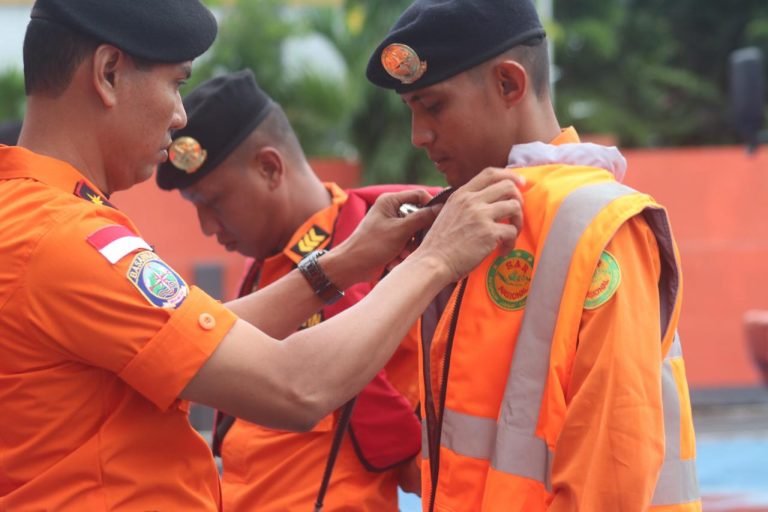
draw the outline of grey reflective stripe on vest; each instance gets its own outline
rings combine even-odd
[[[499,471],[539,481],[550,491],[552,454],[544,441],[535,435],[549,364],[551,345],[570,263],[578,242],[598,214],[613,201],[636,191],[617,183],[611,182],[579,188],[566,197],[553,220],[532,282],[498,421],[469,415],[448,409],[444,411],[441,445],[461,455],[490,461],[493,468]],[[663,381],[664,393],[665,427],[668,443],[676,439],[676,458],[667,457],[661,473],[670,479],[668,486],[656,493],[660,500],[671,496],[698,495],[693,462],[689,465],[679,460],[680,414],[674,380]],[[657,234],[662,261],[670,257],[673,278],[666,280],[667,287],[661,293],[662,336],[668,327],[678,290],[678,283],[671,237],[668,229]],[[649,224],[655,232],[662,219],[665,226],[666,219],[662,211],[660,217],[654,214]],[[684,491],[679,487],[689,481],[692,473],[693,485],[685,485]],[[661,265],[670,268],[670,261],[665,261]],[[673,400],[666,400],[671,393]],[[670,437],[670,431],[678,434]]]
[[[550,488],[550,465],[548,458],[540,459],[537,464],[531,465],[532,444],[540,455],[548,455],[546,443],[535,436],[550,360],[551,343],[560,309],[560,301],[565,287],[570,262],[580,239],[599,213],[610,203],[620,197],[636,193],[631,189],[614,182],[581,187],[566,197],[553,220],[542,250],[534,277],[532,281],[502,404],[495,444],[499,449],[495,451],[492,464],[497,470],[537,480]]]
[[[681,358],[683,354],[679,334],[675,330],[673,343],[662,364],[662,395],[665,435],[665,458],[652,501],[652,505],[659,506],[690,502],[699,499],[699,489],[694,459],[682,460],[680,451],[681,443],[681,410],[671,360],[675,358]],[[671,232],[666,214],[660,210],[645,210],[644,215],[645,219],[653,230],[657,238],[661,259],[660,307],[661,315],[661,331],[663,337],[667,333],[679,287],[679,276],[674,268],[675,258]]]
[[[662,369],[662,387],[665,435],[665,458],[652,500],[652,505],[659,506],[690,502],[699,499],[699,489],[695,463],[695,459],[681,459],[681,413],[678,393],[671,361],[676,358],[682,357],[682,348],[679,336],[676,331],[673,343],[663,362]]]

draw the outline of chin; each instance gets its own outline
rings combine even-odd
[[[149,180],[154,174],[156,170],[156,166],[152,166],[148,168],[139,173],[136,180],[136,184]]]
[[[446,181],[450,187],[454,188],[458,188],[466,184],[469,180],[462,177],[456,176],[446,176]]]

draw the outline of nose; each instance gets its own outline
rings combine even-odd
[[[187,123],[187,115],[185,110],[183,104],[180,94],[177,94],[176,106],[175,107],[171,124],[171,130],[177,130],[181,129],[185,127]]]
[[[215,216],[208,211],[206,207],[202,206],[198,206],[197,209],[198,219],[201,230],[206,236],[213,236],[218,234],[221,230],[221,226]]]
[[[426,148],[434,142],[435,136],[433,132],[426,123],[420,121],[416,115],[412,115],[412,121],[411,132],[412,130],[411,141],[413,146],[421,148]]]

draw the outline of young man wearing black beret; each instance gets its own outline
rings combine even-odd
[[[251,258],[240,291],[241,297],[281,279],[315,251],[330,251],[353,232],[379,194],[409,188],[392,185],[343,190],[333,183],[322,183],[315,174],[284,111],[259,87],[251,70],[242,70],[207,80],[183,99],[188,118],[187,126],[175,132],[169,160],[158,167],[157,182],[162,189],[176,189],[196,207],[201,230],[230,251],[236,251]],[[385,368],[359,395],[354,403],[322,419],[307,433],[284,432],[218,414],[214,434],[214,453],[223,457],[222,495],[225,510],[312,510],[322,486],[326,510],[337,510],[354,503],[359,512],[397,512],[397,483],[415,491],[420,488],[417,468],[411,463],[421,446],[421,426],[415,411],[418,395],[416,348],[414,336],[406,337]],[[357,303],[372,289],[370,283],[360,283],[346,290],[344,297],[311,316],[300,328],[312,327]]]
[[[412,113],[412,143],[426,151],[452,187],[461,187],[488,166],[506,166],[525,177],[524,225],[514,251],[494,250],[471,274],[440,294],[444,301],[431,305],[421,319],[422,415],[426,422],[426,453],[422,454],[422,497],[425,511],[559,512],[564,511],[700,511],[695,465],[695,442],[681,346],[677,331],[681,300],[680,262],[664,209],[651,198],[620,184],[627,163],[616,149],[581,143],[574,128],[560,128],[550,99],[547,43],[532,0],[416,0],[401,16],[370,58],[366,76],[376,85],[397,92]]]
[[[490,169],[445,206],[423,246],[387,276],[365,300],[325,323],[278,341],[351,284],[368,279],[400,251],[413,232],[433,221],[435,208],[426,208],[402,220],[395,215],[401,202],[422,202],[424,193],[408,192],[382,197],[351,239],[319,259],[311,259],[272,287],[223,306],[186,282],[152,250],[129,219],[108,201],[109,194],[149,178],[155,167],[166,159],[173,131],[183,128],[187,120],[178,90],[191,72],[191,61],[211,45],[217,31],[213,15],[197,0],[37,0],[23,45],[28,105],[18,147],[0,147],[0,359],[0,403],[7,418],[0,439],[0,510],[221,510],[217,469],[205,441],[189,426],[186,400],[201,402],[254,422],[280,428],[304,430],[357,393],[384,365],[419,312],[442,286],[463,274],[499,243],[513,243],[520,221],[515,182],[499,169]],[[509,226],[495,220],[512,216],[517,224]]]

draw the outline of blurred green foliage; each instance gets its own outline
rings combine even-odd
[[[23,73],[19,70],[15,68],[11,68],[0,74],[0,122],[7,120],[20,120],[23,116],[25,100]]]
[[[562,125],[575,125],[583,132],[610,133],[625,147],[637,147],[738,143],[728,119],[728,56],[736,48],[755,45],[768,57],[768,2],[764,0],[574,0],[554,0],[555,20],[546,25],[554,46],[556,69],[555,96],[557,113]],[[301,1],[257,0],[206,0],[221,20],[219,36],[211,51],[198,61],[187,91],[201,81],[223,72],[252,67],[261,86],[283,105],[309,156],[333,156],[361,160],[366,182],[412,182],[441,183],[441,178],[421,151],[410,147],[410,114],[397,95],[371,86],[364,75],[369,55],[410,0],[340,0],[337,6],[301,6]],[[24,107],[22,73],[12,70],[0,75],[0,118],[20,118]],[[286,42],[304,41],[313,36],[332,50],[331,60],[327,51],[306,55],[298,62],[291,62]]]
[[[728,98],[728,76],[729,54],[740,47],[756,45],[768,56],[768,3],[764,0],[737,0],[730,2],[709,0],[558,0],[554,9],[562,36],[556,39],[555,53],[560,75],[557,84],[557,113],[562,124],[575,124],[583,131],[613,133],[623,146],[667,146],[719,144],[737,142],[730,124]]]
[[[248,67],[253,70],[261,87],[282,105],[297,132],[308,155],[318,157],[330,156],[361,160],[364,170],[364,180],[368,182],[423,182],[440,183],[441,178],[423,153],[411,147],[409,131],[410,114],[397,95],[373,87],[365,80],[364,71],[370,54],[401,11],[407,7],[409,0],[347,0],[337,7],[301,7],[276,0],[233,0],[219,10],[222,19],[219,36],[210,53],[196,66],[189,88],[215,75]],[[297,63],[287,62],[285,41],[300,41],[311,36],[322,38],[342,65],[339,73],[325,72],[334,62],[321,62],[330,57],[326,49]]]

